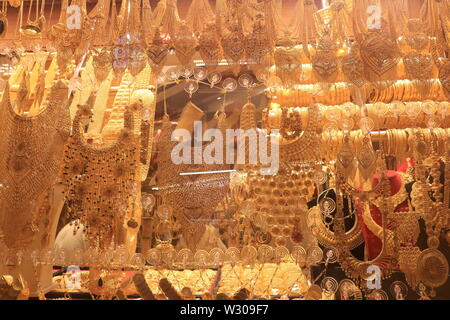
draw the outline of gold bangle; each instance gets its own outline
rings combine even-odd
[[[398,90],[397,95],[395,99],[395,100],[404,101],[405,95],[405,89],[404,82],[403,80],[399,82],[397,82],[398,86]]]
[[[386,101],[388,102],[392,101],[393,95],[393,85],[389,85],[389,87],[387,89],[386,97]]]
[[[383,88],[380,93],[381,95],[381,101],[386,102],[386,98],[387,88],[386,86],[385,88],[383,84]]]
[[[393,92],[392,101],[394,101],[398,99],[399,92],[400,90],[399,91],[398,81],[396,81],[393,85]]]

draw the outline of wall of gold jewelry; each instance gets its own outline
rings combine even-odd
[[[145,300],[189,299],[224,300],[289,299],[306,300],[449,299],[450,187],[449,146],[450,98],[450,0],[333,0],[329,1],[135,0],[62,0],[2,0],[0,7],[0,154],[0,217],[0,299],[48,298],[58,294],[68,299],[75,291],[93,299],[128,299],[136,295]],[[175,150],[190,150],[181,161],[174,161]],[[231,129],[242,129],[234,138],[226,140]],[[54,266],[62,272],[52,278]]]

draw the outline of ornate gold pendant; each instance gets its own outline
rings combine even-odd
[[[313,69],[318,76],[322,80],[328,80],[337,74],[338,69],[337,58],[333,52],[325,51],[319,51],[313,56],[312,61]]]
[[[160,31],[161,30],[157,29],[154,36],[152,43],[148,46],[147,51],[147,55],[151,63],[157,66],[158,66],[163,63],[163,62],[166,58],[168,53],[168,45],[164,43],[161,37]]]
[[[316,54],[311,59],[313,69],[315,73],[321,80],[330,81],[334,81],[337,75],[338,67],[338,62],[336,54],[336,45],[330,37],[330,31],[326,29],[324,34],[321,38],[317,48]]]
[[[343,58],[342,65],[342,70],[346,78],[358,87],[362,87],[365,83],[364,72],[364,64],[359,55],[354,52],[356,51],[353,47],[351,51],[347,56]]]
[[[174,42],[174,46],[176,53],[177,57],[183,66],[188,65],[196,51],[197,41],[191,31],[187,28],[186,24],[183,24],[179,32],[176,37]]]
[[[379,76],[381,76],[386,73],[392,69],[398,64],[399,60],[396,48],[396,44],[384,34],[380,31],[371,31],[361,45],[361,56],[362,60],[367,67],[372,71]]]
[[[363,146],[359,153],[357,157],[359,163],[363,170],[367,170],[371,168],[375,165],[376,161],[376,154],[373,148],[371,140],[369,137],[364,137],[363,142]]]
[[[220,43],[217,32],[215,23],[211,21],[206,27],[201,35],[199,39],[199,51],[202,58],[206,65],[217,65],[221,57],[221,50]]]
[[[284,46],[277,47],[274,52],[274,57],[277,75],[286,85],[295,85],[299,80],[303,72],[301,58],[301,48],[295,48],[293,43],[286,42]]]
[[[431,78],[432,74],[432,65],[433,63],[431,55],[423,53],[415,52],[410,52],[404,56],[403,61],[405,66],[406,72],[411,79],[423,80]]]
[[[354,152],[353,154],[352,148],[350,144],[349,136],[347,134],[344,139],[344,143],[338,155],[338,160],[344,169],[348,169],[354,160]]]
[[[132,76],[136,76],[145,68],[146,64],[147,57],[145,53],[140,46],[136,45],[134,46],[129,48],[129,54],[128,69],[130,73]]]
[[[245,42],[245,46],[246,52],[249,58],[255,61],[256,63],[260,63],[264,57],[270,53],[271,43],[270,39],[268,38],[266,33],[266,29],[263,16],[257,15],[255,23],[253,28],[253,32],[246,37]]]
[[[244,44],[242,40],[244,39],[244,35],[237,25],[230,26],[231,32],[223,37],[221,42],[225,58],[230,60],[236,62],[243,58],[245,50]]]
[[[111,53],[107,50],[104,49],[94,55],[93,60],[94,73],[96,78],[99,82],[103,82],[107,77],[109,73],[110,69],[112,65],[112,57]]]
[[[408,30],[410,34],[405,37],[406,43],[414,50],[422,51],[426,49],[430,42],[429,38],[423,31],[425,28],[425,23],[418,19],[409,19],[408,24]]]

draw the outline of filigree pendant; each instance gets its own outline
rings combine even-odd
[[[221,51],[220,42],[217,35],[216,24],[212,22],[207,25],[207,26],[204,30],[199,39],[199,51],[202,58],[206,65],[217,65],[221,57]]]
[[[424,31],[427,24],[420,19],[409,19],[407,24],[408,30],[410,34],[405,37],[406,42],[412,49],[416,50],[421,51],[426,49],[430,42],[429,38]]]
[[[409,78],[414,79],[420,80],[429,79],[432,77],[432,65],[433,63],[431,55],[417,52],[410,52],[404,56],[403,61],[405,66],[406,72]]]
[[[103,49],[93,57],[93,64],[94,74],[96,78],[99,82],[103,82],[107,77],[112,66],[112,56],[110,52],[106,50]]]
[[[330,80],[332,77],[337,75],[338,67],[337,62],[337,58],[333,52],[325,51],[318,51],[312,59],[313,70],[314,70],[321,80]]]
[[[354,48],[347,56],[343,58],[342,65],[342,70],[346,78],[358,87],[362,87],[365,83],[364,72],[364,64],[360,57],[356,54]]]
[[[344,139],[344,143],[338,155],[338,160],[344,169],[346,169],[350,167],[354,160],[354,154],[350,144],[349,138],[348,134]]]
[[[150,63],[151,63],[158,66],[163,63],[163,62],[166,58],[168,53],[168,45],[164,43],[161,37],[160,31],[158,28],[155,33],[154,38],[152,42],[147,48],[147,55],[149,59]]]
[[[422,252],[418,258],[417,263],[417,273],[420,280],[426,285],[433,287],[438,287],[442,286],[446,282],[448,278],[449,266],[447,260],[443,254],[439,250],[435,249],[427,249]]]
[[[288,85],[293,85],[298,83],[303,71],[302,67],[303,67],[301,60],[301,49],[293,47],[277,47],[274,52],[274,57],[277,74],[283,82]]]
[[[255,22],[252,33],[248,35],[245,41],[245,49],[247,54],[249,58],[254,60],[256,63],[260,63],[264,57],[270,53],[271,42],[266,32],[266,28],[264,22],[264,18],[262,15],[258,15]]]
[[[371,140],[369,137],[364,137],[363,141],[363,145],[357,157],[361,174],[366,179],[367,179],[371,176],[373,172],[372,170],[375,166],[377,162],[377,156],[373,148]]]
[[[372,71],[379,76],[383,75],[395,67],[399,63],[399,58],[397,54],[396,45],[394,42],[381,32],[375,31],[371,31],[361,45],[361,57],[366,66]]]
[[[147,57],[145,53],[141,48],[140,46],[129,47],[129,56],[128,69],[130,72],[131,76],[136,76],[145,68],[146,64]]]
[[[222,38],[221,42],[225,58],[232,61],[232,62],[236,62],[243,58],[245,50],[244,44],[242,40],[244,39],[244,35],[240,29],[236,26],[232,26],[232,31]]]
[[[330,82],[334,81],[337,76],[338,66],[338,62],[336,54],[336,46],[335,42],[331,39],[330,35],[330,31],[327,27],[324,34],[321,38],[317,46],[317,50],[315,54],[311,59],[313,71],[320,80]]]
[[[183,24],[178,33],[174,42],[174,46],[176,53],[176,55],[180,62],[183,66],[188,65],[196,51],[197,41],[191,31],[187,28],[186,24]]]

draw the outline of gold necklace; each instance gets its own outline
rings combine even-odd
[[[286,31],[282,40],[281,41],[280,46],[276,46],[274,53],[274,57],[276,69],[276,74],[282,81],[285,86],[293,86],[299,82],[303,72],[302,57],[301,49],[295,46],[295,42],[291,38],[290,33],[289,35]]]
[[[316,161],[320,159],[319,153],[321,140],[318,133],[320,122],[320,112],[318,104],[312,104],[308,109],[309,118],[307,127],[300,137],[294,141],[286,144],[280,144],[280,160],[288,162],[305,161]]]
[[[231,21],[228,25],[227,32],[224,31],[221,40],[221,45],[223,49],[223,53],[225,58],[229,61],[231,65],[236,64],[244,57],[245,51],[245,46],[242,40],[245,37],[240,24],[236,21]]]
[[[206,26],[209,21],[214,19],[214,13],[211,8],[210,4],[208,0],[193,0],[188,10],[185,20],[187,24],[188,30],[196,34],[200,34]],[[179,28],[182,30],[183,27]]]
[[[29,7],[27,19],[27,23],[20,28],[20,33],[25,36],[34,38],[39,36],[42,32],[42,28],[45,22],[45,18],[43,19],[42,20],[43,15],[39,16],[39,0],[36,0],[35,9],[35,20],[31,21],[31,12],[33,4],[33,0],[31,0],[29,4]],[[43,0],[40,1],[42,1],[41,14],[43,11],[43,4],[44,6]]]
[[[358,42],[354,42],[351,46],[349,54],[343,58],[342,63],[342,70],[346,78],[358,87],[362,87],[366,82],[364,74],[364,63],[361,58],[359,54],[360,48]]]
[[[10,247],[23,247],[29,244],[38,230],[37,225],[39,221],[38,213],[45,195],[55,182],[62,162],[64,144],[68,136],[70,118],[67,103],[67,87],[58,81],[52,88],[48,100],[48,106],[40,114],[28,118],[19,116],[12,110],[9,98],[9,88],[6,89],[2,105],[3,118],[5,122],[0,129],[1,134],[0,149],[5,156],[0,159],[0,169],[4,189],[0,196],[0,228],[4,231],[6,244]]]
[[[361,43],[361,57],[367,69],[365,70],[370,73],[367,75],[369,80],[375,80],[382,79],[385,74],[394,69],[399,62],[398,49],[394,39],[390,38],[384,29],[385,25],[382,29],[375,29],[368,31]]]
[[[74,223],[75,228],[84,227],[84,231],[91,246],[104,249],[109,246],[112,242],[117,245],[125,243],[126,231],[124,225],[129,213],[134,208],[128,204],[135,202],[138,193],[136,180],[140,153],[139,145],[141,141],[133,131],[135,115],[129,109],[124,112],[124,126],[116,142],[104,145],[94,145],[86,141],[81,125],[92,117],[91,106],[79,106],[73,122],[73,130],[66,150],[63,176],[68,188],[66,192],[66,197],[72,218],[77,219]],[[139,223],[129,222],[126,227],[134,229],[138,227]]]
[[[176,55],[183,67],[187,65],[191,62],[192,58],[196,52],[197,40],[191,30],[187,26],[185,22],[182,22],[180,30],[177,34],[175,38],[173,43]]]
[[[355,215],[355,222],[351,229],[345,233],[345,235],[339,239],[335,235],[330,229],[324,222],[324,217],[320,210],[319,206],[315,206],[315,207],[309,210],[307,219],[308,223],[308,228],[310,228],[320,244],[327,248],[336,248],[338,244],[337,242],[343,240],[351,250],[357,247],[362,244],[364,240],[362,234],[361,224],[357,215]]]
[[[337,48],[335,43],[331,37],[331,31],[327,25],[323,34],[318,44],[316,52],[313,56],[311,60],[313,69],[319,81],[328,82],[334,82],[337,77],[338,73],[338,62],[337,58],[336,53]]]
[[[247,57],[257,63],[261,63],[265,57],[271,53],[271,49],[273,45],[270,38],[267,35],[267,29],[266,22],[262,14],[256,14],[255,20],[252,33],[248,34],[245,40],[245,48]]]
[[[167,143],[170,139],[172,132],[171,123],[167,115],[164,121],[160,140],[162,144],[159,149],[160,150],[158,158],[159,165],[157,173],[158,187],[165,206],[170,205],[177,222],[182,226],[182,233],[187,245],[191,250],[196,248],[205,232],[209,217],[211,217],[217,204],[222,200],[228,191],[229,181],[229,173],[224,173],[196,174],[196,172],[211,172],[229,169],[229,165],[224,164],[220,165],[196,164],[181,164],[177,165],[172,162],[171,155],[175,143]],[[225,130],[225,113],[218,115],[218,127],[220,131]],[[203,153],[205,146],[199,151]]]

